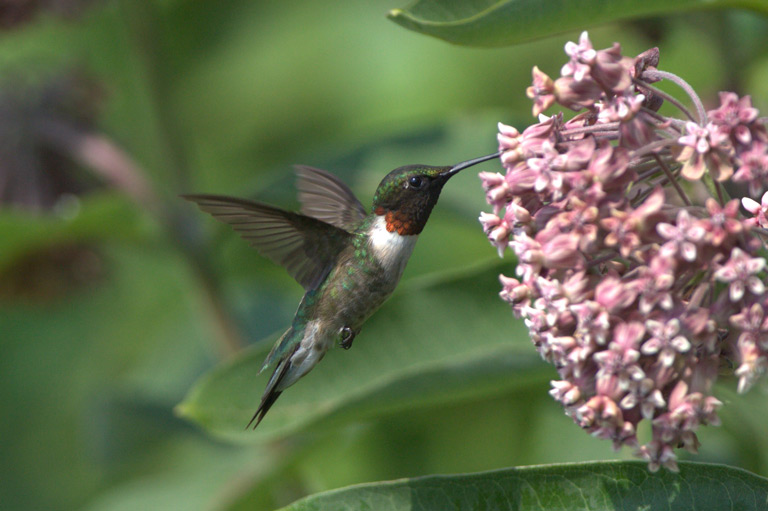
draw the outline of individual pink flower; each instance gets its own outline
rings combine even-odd
[[[720,100],[721,104],[719,108],[709,111],[708,115],[713,124],[719,127],[727,134],[731,137],[734,142],[746,145],[752,141],[751,126],[758,117],[758,110],[752,107],[750,96],[745,96],[739,99],[738,95],[732,92],[720,92]]]
[[[518,264],[516,268],[516,273],[526,282],[531,281],[540,271],[543,266],[544,260],[544,254],[540,243],[523,232],[516,236],[510,241],[509,245],[513,250],[518,259]]]
[[[733,374],[739,379],[738,386],[738,392],[743,393],[753,386],[759,377],[763,375],[768,367],[768,357],[763,353],[755,343],[747,339],[738,342],[738,359],[740,363]]]
[[[753,144],[739,152],[736,158],[737,168],[733,176],[733,181],[739,183],[745,183],[748,185],[749,193],[756,196],[763,192],[768,186],[768,144],[756,140]]]
[[[549,392],[553,397],[564,405],[572,405],[578,402],[581,398],[581,392],[578,386],[568,381],[551,381],[550,383],[553,387]]]
[[[700,424],[708,424],[719,425],[720,420],[716,413],[718,409],[722,406],[722,402],[711,396],[705,397],[699,392],[692,392],[687,383],[681,380],[671,392],[669,401],[670,419],[678,423],[678,430],[683,432],[696,430]]]
[[[648,219],[660,211],[664,200],[664,191],[658,186],[638,209],[627,208],[623,209],[614,209],[609,217],[600,220],[600,225],[608,231],[604,240],[606,245],[612,247],[617,246],[621,255],[627,257],[642,244],[641,236],[646,228]]]
[[[652,472],[657,472],[662,466],[674,472],[678,472],[677,458],[672,447],[669,443],[654,438],[651,442],[640,447],[636,454],[648,461],[648,469]]]
[[[517,129],[511,126],[499,122],[497,139],[498,143],[499,151],[502,152],[501,159],[502,163],[506,166],[511,166],[522,158],[522,153],[520,149],[521,135]]]
[[[575,111],[579,111],[586,108],[590,108],[598,102],[602,94],[602,89],[598,83],[590,79],[577,80],[574,76],[564,76],[554,81],[553,88],[553,98],[560,104],[565,107]]]
[[[598,146],[593,137],[586,137],[569,143],[564,151],[560,153],[557,165],[561,170],[569,172],[583,169],[592,159]]]
[[[701,224],[706,232],[706,236],[713,246],[719,246],[728,238],[732,239],[742,232],[743,227],[739,215],[739,201],[736,199],[729,201],[726,205],[721,207],[716,200],[712,198],[708,198],[705,203],[709,217],[702,220]]]
[[[543,265],[548,268],[581,268],[583,264],[583,257],[578,250],[579,241],[578,237],[570,233],[565,233],[561,234],[557,234],[551,237],[537,235],[538,240],[540,237],[543,259]]]
[[[503,256],[504,251],[508,246],[511,229],[505,220],[495,215],[485,213],[481,213],[479,220],[489,240],[498,249],[499,257]]]
[[[640,351],[645,355],[658,355],[658,359],[662,366],[670,366],[674,363],[676,355],[685,353],[690,350],[691,344],[685,336],[681,334],[680,321],[676,318],[672,318],[664,323],[649,318],[646,322],[646,326],[650,336],[643,344]]]
[[[731,149],[726,135],[714,125],[701,126],[693,122],[687,122],[685,129],[686,134],[677,140],[683,149],[677,159],[684,163],[680,174],[687,179],[693,181],[700,179],[708,167],[713,177],[716,181],[723,181],[729,178],[733,172],[733,168],[728,157]]]
[[[611,97],[606,101],[598,105],[598,118],[605,122],[629,121],[639,112],[645,100],[645,96],[641,94],[633,94],[626,91],[625,93]]]
[[[695,261],[697,254],[697,244],[702,241],[706,233],[704,227],[691,217],[686,210],[681,209],[678,213],[675,225],[664,222],[657,224],[656,229],[660,236],[668,241],[662,245],[659,252],[662,257],[673,257],[680,255],[683,260],[690,262]]]
[[[580,35],[578,44],[570,41],[565,45],[565,52],[572,59],[561,68],[561,75],[566,76],[572,76],[577,81],[584,80],[589,73],[591,64],[596,60],[597,53],[594,49],[586,31]]]
[[[597,51],[594,62],[591,68],[591,76],[604,90],[608,96],[624,94],[632,84],[632,77],[630,73],[634,66],[633,60],[626,58],[621,55],[621,48],[618,43],[614,43],[612,47]]]
[[[589,247],[597,242],[597,238],[599,233],[599,227],[597,223],[599,216],[599,211],[597,207],[585,203],[581,201],[573,200],[573,208],[569,211],[558,214],[552,220],[553,224],[559,228],[562,232],[570,232],[578,236],[579,249],[583,251],[588,251]]]
[[[671,310],[674,303],[671,293],[675,280],[676,259],[657,255],[651,259],[649,266],[640,266],[636,269],[637,275],[635,280],[640,297],[638,306],[641,313],[647,315],[657,306],[663,310]]]
[[[657,387],[653,379],[647,377],[640,380],[635,380],[630,383],[628,391],[619,403],[621,408],[625,410],[631,410],[639,406],[641,414],[644,419],[652,419],[658,409],[662,409],[667,405],[661,392]]]
[[[752,199],[747,197],[741,199],[741,201],[744,208],[754,216],[745,220],[748,225],[752,226],[756,225],[763,228],[768,228],[768,192],[762,195],[761,203],[758,203]]]
[[[621,189],[629,182],[633,181],[634,172],[629,171],[628,167],[630,162],[630,154],[625,148],[613,146],[606,140],[602,140],[597,143],[597,147],[593,154],[593,156],[585,170],[593,175],[595,180],[599,181],[601,185],[601,189],[605,191],[613,191],[617,188]]]
[[[637,362],[640,358],[640,344],[645,332],[645,328],[640,322],[621,322],[615,327],[613,340],[609,343],[608,348],[593,355],[593,359],[598,365],[596,389],[598,394],[606,395],[618,400],[629,388],[631,381],[639,381],[645,378],[645,373]]]
[[[753,343],[764,350],[768,350],[768,319],[765,315],[765,311],[763,307],[760,303],[754,303],[750,308],[744,307],[741,312],[730,317],[730,321],[731,325],[740,330],[739,343],[748,342]]]
[[[533,157],[544,152],[545,148],[557,143],[556,135],[562,124],[562,113],[549,117],[542,114],[539,117],[539,122],[530,126],[524,130],[520,137],[520,158],[525,159]],[[508,168],[511,167],[505,163],[502,154],[502,164]]]
[[[500,293],[500,297],[504,300],[518,306],[527,306],[529,303],[529,298],[531,294],[531,288],[516,279],[500,275],[499,279],[502,285],[502,290]]]
[[[541,71],[538,67],[534,66],[532,73],[533,81],[531,86],[526,89],[526,94],[529,98],[534,100],[534,103],[532,112],[534,117],[536,117],[551,106],[555,102],[554,89],[554,83],[550,77]]]
[[[486,194],[486,201],[490,204],[494,205],[494,212],[497,214],[504,206],[507,200],[509,200],[511,194],[509,185],[505,177],[499,173],[485,172],[481,172],[479,176]]]
[[[545,313],[548,326],[554,326],[557,322],[560,316],[568,311],[569,301],[563,292],[562,286],[559,282],[546,279],[542,277],[538,277],[535,282],[539,297],[534,301],[533,307],[540,309]]]
[[[606,343],[607,337],[611,327],[610,315],[607,309],[597,301],[585,301],[570,305],[570,310],[576,316],[577,324],[574,336],[584,339],[583,346],[588,346],[593,343],[596,345],[602,345]]]
[[[535,176],[533,191],[540,192],[546,189],[554,191],[557,196],[563,192],[563,175],[560,168],[558,168],[559,154],[555,149],[553,143],[545,143],[542,147],[541,152],[535,156],[527,159],[526,164]]]
[[[608,311],[612,313],[617,313],[632,304],[635,300],[637,296],[637,291],[636,286],[629,285],[618,278],[614,276],[609,276],[600,281],[595,288],[595,300]]]
[[[613,440],[614,449],[618,449],[622,445],[631,445],[636,444],[635,429],[631,422],[624,420],[622,411],[615,401],[604,395],[599,395],[589,399],[587,403],[577,409],[574,417],[584,429],[588,429],[595,437]]]
[[[764,258],[760,257],[751,257],[738,247],[734,247],[727,262],[720,267],[714,274],[715,279],[729,284],[729,297],[732,302],[736,302],[742,299],[747,289],[753,294],[758,296],[763,294],[765,290],[765,286],[761,278],[757,274],[761,272],[765,266],[766,262]]]

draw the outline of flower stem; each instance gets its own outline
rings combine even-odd
[[[658,155],[654,153],[653,156],[656,161],[664,172],[667,177],[679,196],[686,206],[691,206],[691,202],[678,182],[668,165]]]
[[[667,125],[671,127],[681,133],[685,126],[685,121],[678,119],[664,116],[654,111],[644,107],[640,110],[645,114],[651,117],[663,125]]]
[[[691,86],[684,80],[675,74],[664,71],[656,70],[648,70],[643,74],[651,79],[655,78],[666,79],[671,81],[681,87],[691,99],[695,106],[697,111],[699,124],[703,126],[707,118],[706,112],[700,99]],[[660,90],[640,80],[635,79],[635,81],[667,100],[679,108],[692,120],[696,120],[676,99]]]
[[[650,85],[642,81],[643,80],[633,79],[634,83],[643,87],[647,88],[660,97],[661,97],[666,101],[675,106],[687,117],[692,121],[697,121],[693,114],[679,101],[674,97],[661,90]]]
[[[654,154],[659,151],[668,147],[675,145],[677,141],[673,139],[665,139],[652,142],[634,151],[631,155],[631,159],[635,160],[650,154]]]
[[[609,123],[599,124],[595,125],[582,127],[565,129],[561,131],[561,135],[566,136],[577,135],[586,133],[611,132],[615,132],[618,130],[620,123],[618,122],[611,122]]]

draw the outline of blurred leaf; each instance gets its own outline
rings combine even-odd
[[[700,509],[762,510],[768,502],[768,480],[743,470],[717,465],[681,463],[678,475],[665,470],[650,474],[643,462],[604,462],[517,468],[468,475],[436,476],[360,485],[310,496],[286,507],[284,511],[339,510],[423,510],[448,509],[580,510],[664,509],[669,511]]]
[[[768,13],[768,4],[760,0],[748,0],[737,2],[730,0],[682,0],[675,2],[664,0],[648,0],[641,2],[630,0],[587,0],[578,2],[557,0],[485,0],[470,2],[462,0],[417,0],[407,8],[390,10],[388,17],[405,28],[461,45],[491,47],[510,45],[550,36],[572,30],[584,29],[609,22],[697,9],[737,5]]]
[[[176,434],[171,441],[156,447],[159,460],[155,464],[163,468],[159,471],[150,466],[149,471],[138,471],[130,481],[109,488],[86,507],[86,511],[114,511],[159,510],[210,511],[230,508],[230,501],[237,497],[240,490],[232,482],[241,479],[248,480],[271,468],[266,466],[272,459],[262,451],[205,443],[188,432]]]
[[[13,440],[0,443],[0,492],[3,509],[79,509],[84,499],[107,481],[113,484],[131,462],[144,461],[137,473],[145,476],[171,461],[157,454],[168,439],[189,428],[171,415],[171,409],[202,370],[212,364],[212,348],[206,343],[211,337],[210,321],[189,268],[162,243],[126,243],[119,239],[109,244],[103,237],[100,246],[108,276],[98,284],[41,305],[12,302],[0,306],[0,402],[7,403],[7,420],[0,421],[0,437]],[[121,403],[129,403],[131,408],[120,414]],[[117,236],[122,227],[118,225],[114,227]]]
[[[758,384],[744,395],[736,393],[737,379],[732,376],[727,377],[721,376],[716,387],[715,396],[726,404],[719,412],[722,423],[721,428],[702,428],[699,437],[703,447],[701,455],[708,456],[707,461],[726,462],[746,467],[759,474],[768,474],[768,437],[764,434],[765,426],[768,421],[768,387],[765,382]],[[716,460],[708,451],[719,449]]]
[[[532,378],[541,378],[541,372],[549,370],[540,361],[521,322],[515,321],[508,307],[498,299],[500,265],[482,266],[413,280],[403,285],[392,299],[366,324],[349,352],[333,351],[307,377],[287,391],[255,432],[243,430],[257,405],[268,374],[256,377],[266,351],[264,345],[248,350],[205,376],[178,407],[178,413],[199,423],[213,434],[233,440],[250,442],[295,432],[321,419],[334,423],[440,402],[457,402],[475,397],[498,394]]]
[[[0,210],[0,271],[6,268],[18,258],[29,252],[64,242],[75,242],[96,239],[117,239],[137,241],[150,228],[149,224],[141,221],[141,215],[134,204],[125,197],[117,194],[93,194],[84,198],[74,198],[62,202],[59,214],[31,214],[17,210],[8,209]]]

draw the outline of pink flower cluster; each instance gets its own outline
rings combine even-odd
[[[730,199],[726,190],[755,197],[768,187],[768,131],[749,98],[721,92],[719,107],[707,112],[688,84],[675,75],[658,70],[659,52],[654,48],[634,58],[622,56],[620,46],[595,51],[585,32],[577,43],[568,43],[564,49],[570,58],[555,81],[534,67],[532,86],[526,90],[540,121],[521,132],[500,123],[498,139],[506,174],[482,172],[480,177],[493,213],[482,213],[480,220],[489,239],[501,256],[508,247],[517,257],[516,277],[501,276],[502,296],[525,321],[533,342],[544,359],[555,365],[560,377],[550,391],[576,423],[595,436],[612,440],[615,447],[633,446],[653,471],[662,466],[676,470],[676,447],[696,452],[698,425],[719,423],[717,412],[722,404],[711,392],[720,367],[734,365],[740,393],[747,390],[768,366],[768,297],[765,262],[761,254],[768,231],[768,192],[759,203],[750,198]],[[693,111],[651,84],[663,79],[677,83],[690,97]],[[540,113],[556,103],[579,113],[567,122],[561,112],[547,118]],[[637,437],[638,423],[649,421],[652,435],[642,446]],[[674,105],[682,118],[668,117],[657,112],[663,101]]]

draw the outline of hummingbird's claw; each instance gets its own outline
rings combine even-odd
[[[347,327],[343,327],[341,330],[341,338],[340,345],[343,349],[347,350],[351,348],[354,339],[357,334],[351,328]]]

